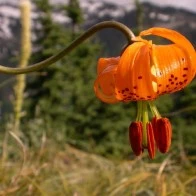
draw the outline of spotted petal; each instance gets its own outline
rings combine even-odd
[[[151,28],[140,33],[140,36],[153,35],[159,36],[167,39],[173,42],[175,46],[168,45],[168,46],[164,48],[159,49],[161,48],[159,46],[155,47],[153,47],[152,56],[154,57],[154,61],[156,64],[156,66],[165,66],[167,71],[168,69],[169,71],[167,72],[171,72],[170,70],[174,70],[175,74],[177,74],[176,77],[182,78],[177,81],[184,84],[180,86],[183,87],[190,83],[195,76],[196,70],[196,56],[195,51],[192,45],[184,36],[177,32],[173,30],[162,28],[154,27],[156,28]],[[167,73],[165,71],[165,77]],[[182,88],[177,88],[178,90]],[[169,73],[170,75],[171,77],[171,73]]]
[[[150,53],[151,43],[137,42],[136,42],[126,48],[120,59],[116,74],[115,80],[116,82],[116,90],[117,98],[120,100],[125,101],[144,100],[153,99],[157,97],[157,95],[154,89],[153,84],[153,76],[151,73],[150,57]]]
[[[156,78],[157,88],[157,94],[162,94],[169,93],[181,90],[183,88],[192,80],[192,73],[189,61],[189,57],[186,52],[179,47],[175,44],[171,45],[159,46],[153,45],[152,50],[152,75],[153,73]]]

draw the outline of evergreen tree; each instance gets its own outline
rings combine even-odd
[[[144,16],[143,7],[140,1],[141,0],[135,0],[134,3],[135,3],[136,11],[136,20],[137,28],[135,33],[138,34],[143,30],[143,22]]]
[[[130,111],[126,104],[108,105],[103,103],[95,97],[93,90],[93,84],[96,77],[96,62],[100,52],[100,46],[92,40],[83,43],[67,56],[53,65],[42,71],[32,80],[29,79],[28,87],[27,89],[29,93],[27,108],[28,112],[27,120],[34,118],[44,119],[45,128],[50,129],[55,138],[55,134],[60,135],[61,139],[78,147],[91,151],[95,151],[104,154],[108,153],[120,155],[131,151],[128,142],[128,128],[130,121],[134,120],[132,116],[135,112],[135,107],[130,106]],[[58,51],[72,41],[73,37],[72,29],[66,29],[55,24],[51,16],[52,10],[48,0],[39,0],[36,5],[41,13],[39,20],[42,27],[39,31],[37,44],[40,50],[32,56],[34,62],[45,59]],[[78,16],[73,15],[72,18],[72,25],[78,25],[79,21]],[[80,9],[76,5],[76,10]],[[67,11],[68,7],[64,10]]]
[[[195,103],[196,97],[196,80],[194,79],[189,86],[188,86],[180,92],[175,95],[174,100],[174,113],[172,113],[176,127],[175,125],[175,131],[177,131],[179,139],[178,144],[182,146],[182,142],[183,143],[183,147],[187,154],[190,155],[194,155],[196,152],[196,147],[195,143],[196,131],[195,133],[196,127],[195,121],[196,117],[196,107]],[[178,117],[177,119],[174,117]]]
[[[72,27],[72,31],[73,35],[76,33],[79,27],[79,23],[80,24],[82,23],[84,19],[83,20],[83,15],[81,10],[80,5],[78,0],[69,0],[68,6],[65,7],[67,14],[67,16],[71,19]]]
[[[62,110],[59,109],[58,105],[63,105],[62,93],[63,87],[63,75],[62,71],[63,67],[61,66],[62,62],[60,61],[54,65],[46,69],[41,71],[37,76],[32,78],[28,84],[29,96],[30,100],[28,104],[29,110],[28,114],[31,116],[35,116],[36,107],[40,114],[41,115],[46,116],[50,116],[55,119],[55,118],[59,119],[62,115]],[[35,44],[39,49],[32,56],[32,62],[38,62],[42,60],[46,59],[56,53],[60,49],[66,45],[69,40],[60,26],[54,23],[52,17],[52,8],[48,0],[37,0],[36,3],[38,10],[40,14],[37,22],[39,27],[41,23],[41,29],[36,30],[36,34],[38,38]],[[53,110],[48,110],[54,107],[56,112]],[[48,86],[48,82],[49,82],[51,86]]]

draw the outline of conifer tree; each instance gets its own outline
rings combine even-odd
[[[29,94],[29,101],[28,105],[29,109],[28,115],[35,116],[36,108],[41,113],[39,114],[45,116],[49,115],[53,118],[60,118],[61,114],[57,115],[60,111],[55,107],[56,103],[58,105],[63,104],[63,100],[61,96],[63,85],[61,81],[63,77],[62,70],[61,62],[57,62],[54,66],[49,67],[47,70],[43,70],[39,73],[34,78],[29,80],[28,86]],[[38,10],[40,14],[37,22],[39,27],[40,24],[42,28],[35,31],[38,38],[34,44],[40,49],[32,55],[32,62],[38,62],[47,58],[51,56],[60,49],[67,43],[66,38],[67,37],[62,30],[59,25],[54,23],[52,17],[52,7],[49,3],[49,0],[39,0],[35,2]],[[49,81],[51,86],[47,86]],[[48,109],[51,108],[51,103],[53,110]],[[58,111],[54,113],[54,110]]]
[[[177,131],[178,137],[179,138],[178,145],[181,149],[184,148],[184,150],[188,155],[195,154],[196,152],[195,143],[196,131],[195,133],[196,127],[195,121],[196,117],[196,107],[195,103],[196,95],[196,80],[193,80],[190,85],[185,88],[185,89],[175,95],[174,100],[174,107],[172,115],[174,119],[176,125],[175,130]],[[178,118],[174,117],[178,116]]]
[[[28,89],[29,95],[28,112],[31,119],[37,117],[44,120],[46,127],[50,127],[54,135],[59,133],[64,141],[81,148],[91,151],[95,151],[104,154],[109,153],[119,155],[123,152],[130,152],[128,141],[128,127],[136,108],[130,106],[129,110],[126,105],[122,104],[112,105],[108,105],[103,103],[95,97],[93,90],[93,84],[96,77],[96,64],[98,56],[100,56],[100,46],[93,41],[95,40],[85,41],[85,42],[75,49],[67,56],[53,65],[44,70],[33,80],[29,80]],[[48,0],[38,0],[37,5],[42,14],[39,19],[42,27],[37,43],[40,49],[37,53],[33,55],[33,61],[40,61],[50,56],[70,43],[76,35],[82,32],[81,28],[73,37],[72,27],[71,29],[64,28],[55,24],[51,16],[52,10]],[[70,16],[73,25],[79,26],[81,20],[76,15]],[[69,9],[69,5],[64,10],[66,15]],[[81,13],[76,5],[77,13]]]
[[[137,34],[141,31],[143,30],[143,22],[144,16],[143,18],[144,12],[143,11],[143,7],[140,1],[139,0],[135,0],[134,4],[135,2],[136,12],[136,20],[137,28],[136,32]]]
[[[79,2],[78,0],[69,0],[68,6],[65,7],[67,14],[67,16],[71,19],[72,27],[72,31],[73,35],[76,33],[79,27],[79,23],[80,24],[84,21],[82,12],[80,7]]]

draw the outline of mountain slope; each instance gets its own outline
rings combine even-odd
[[[195,44],[196,36],[196,23],[195,18],[196,14],[192,12],[185,10],[181,9],[177,9],[173,7],[161,7],[148,3],[143,3],[142,5],[144,14],[143,23],[143,28],[148,28],[154,26],[160,26],[175,29],[183,34]],[[4,1],[0,0],[0,40],[1,44],[0,55],[0,60],[2,64],[12,65],[9,56],[16,56],[18,52],[20,36],[20,13],[18,7],[17,1]],[[133,4],[128,6],[120,6],[111,2],[87,0],[82,3],[83,12],[85,16],[85,20],[84,29],[85,29],[99,22],[106,20],[114,20],[122,22],[128,26],[133,29],[137,27],[136,20],[136,11]],[[98,33],[99,38],[104,45],[108,48],[114,49],[108,53],[111,55],[117,55],[119,52],[121,47],[126,41],[123,36],[118,33],[120,32],[108,29],[110,30],[105,30]],[[57,7],[54,11],[54,18],[56,22],[60,23],[65,26],[69,23],[68,18],[62,15]],[[34,28],[34,22],[37,16],[36,10],[34,6],[32,6],[32,32]],[[57,1],[61,3],[61,0]],[[33,39],[36,37],[34,35]]]

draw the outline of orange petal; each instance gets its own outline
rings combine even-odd
[[[107,67],[113,65],[117,65],[120,59],[120,57],[112,57],[110,58],[100,58],[98,61],[97,70],[97,74],[99,74]]]
[[[175,31],[170,29],[162,28],[154,27],[156,28],[151,28],[147,30],[141,32],[140,35],[141,36],[153,35],[160,36],[169,40],[176,44],[179,47],[183,50],[184,54],[188,57],[190,57],[186,59],[189,65],[191,73],[192,72],[190,80],[191,80],[194,78],[196,71],[196,57],[194,48],[190,42],[182,35],[179,33]]]
[[[151,61],[152,66],[151,70],[153,75],[156,77],[157,90],[157,94],[162,94],[174,92],[180,90],[190,83],[193,78],[192,75],[192,71],[191,66],[192,66],[189,62],[189,55],[175,44],[170,44],[172,45],[161,45],[163,46],[157,45],[153,45],[152,48],[152,63]]]
[[[156,98],[156,94],[154,90],[152,82],[153,80],[153,75],[151,74],[150,57],[150,52],[151,44],[140,42],[136,42],[126,48],[120,59],[115,78],[116,84],[116,90],[117,98],[120,100],[126,101],[137,100],[147,100]]]
[[[98,67],[98,73],[99,73],[97,78],[95,81],[94,86],[94,90],[97,97],[104,102],[109,103],[114,103],[118,102],[118,101],[115,96],[115,92],[114,75],[115,74],[118,60],[118,58],[113,58],[103,59],[103,58],[99,60]]]
[[[111,104],[119,102],[119,99],[118,101],[114,95],[109,96],[103,93],[102,90],[101,88],[100,90],[100,86],[99,88],[97,81],[94,85],[94,90],[97,97],[102,101],[106,103],[111,103]]]
[[[129,92],[130,90],[133,91],[132,78],[131,80],[130,74],[132,71],[135,60],[135,57],[137,53],[138,53],[140,49],[140,48],[145,44],[137,42],[139,43],[133,43],[133,44],[128,46],[123,53],[120,59],[118,69],[117,67],[117,72],[115,76],[116,86],[116,90],[117,98],[120,100],[125,100],[125,96],[128,97],[129,97],[129,93],[132,93],[133,92]],[[127,88],[130,87],[131,87],[131,89]],[[130,94],[130,98],[131,98],[131,94]]]
[[[170,29],[155,27],[153,28],[151,28],[147,30],[145,30],[140,33],[140,36],[154,35],[162,37],[167,39],[178,45],[183,48],[187,50],[191,53],[195,53],[193,52],[195,51],[192,45],[186,37],[185,37],[181,34],[176,31]]]
[[[135,58],[135,61],[132,72],[131,71],[130,76],[132,79],[132,83],[134,90],[133,90],[136,95],[138,101],[139,100],[149,100],[156,98],[156,92],[154,88],[153,87],[153,76],[151,73],[150,54],[151,44],[147,44],[143,46],[142,46]]]

